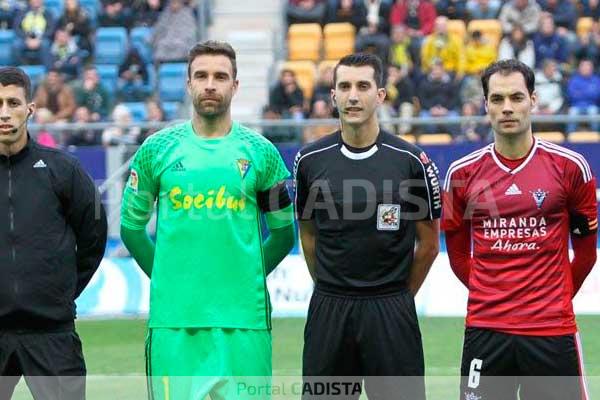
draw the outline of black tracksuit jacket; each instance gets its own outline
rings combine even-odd
[[[76,158],[64,152],[44,147],[29,138],[26,147],[18,153],[9,157],[0,155],[0,330],[19,329],[49,330],[72,326],[75,315],[75,301],[88,283],[97,269],[105,251],[107,232],[106,215],[93,181],[83,169]]]

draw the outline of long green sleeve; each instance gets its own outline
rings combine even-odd
[[[151,277],[154,259],[155,245],[150,238],[145,230],[134,230],[121,226],[121,238],[126,247],[138,264],[148,277]]]

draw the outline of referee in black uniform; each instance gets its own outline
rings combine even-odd
[[[9,400],[19,379],[23,376],[35,400],[85,400],[85,379],[86,371],[81,342],[75,330],[76,298],[81,294],[99,266],[104,253],[107,236],[106,216],[93,181],[74,157],[64,152],[39,145],[28,135],[27,122],[35,111],[35,103],[31,102],[31,85],[29,77],[18,67],[0,67],[0,189],[0,310],[0,400]]]
[[[304,256],[316,287],[309,307],[303,356],[304,398],[335,396],[346,398],[359,398],[362,379],[369,399],[425,399],[424,364],[421,337],[413,299],[424,280],[439,250],[439,218],[441,210],[441,197],[437,168],[419,148],[379,128],[376,112],[386,95],[382,80],[382,63],[376,56],[368,54],[352,54],[341,59],[334,71],[334,86],[332,100],[339,110],[341,130],[301,149],[295,160],[296,207]]]

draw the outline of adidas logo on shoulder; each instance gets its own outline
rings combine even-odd
[[[181,172],[186,171],[185,167],[184,167],[182,162],[180,161],[177,162],[171,167],[171,171],[176,172]]]
[[[47,166],[43,160],[41,159],[40,158],[33,166],[33,168],[46,168]]]
[[[509,196],[512,195],[521,195],[522,193],[521,191],[515,183],[514,183],[506,190],[505,195]]]

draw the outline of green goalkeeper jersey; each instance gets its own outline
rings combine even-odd
[[[152,214],[155,200],[158,204],[157,213],[156,248],[150,286],[150,315],[149,326],[153,328],[218,327],[225,328],[270,329],[270,310],[263,259],[259,208],[257,204],[257,193],[267,190],[288,177],[289,173],[280,155],[272,143],[259,134],[235,122],[227,135],[216,139],[206,139],[195,134],[190,121],[160,131],[148,138],[136,153],[124,194],[121,213],[122,225],[129,229],[144,229]]]

